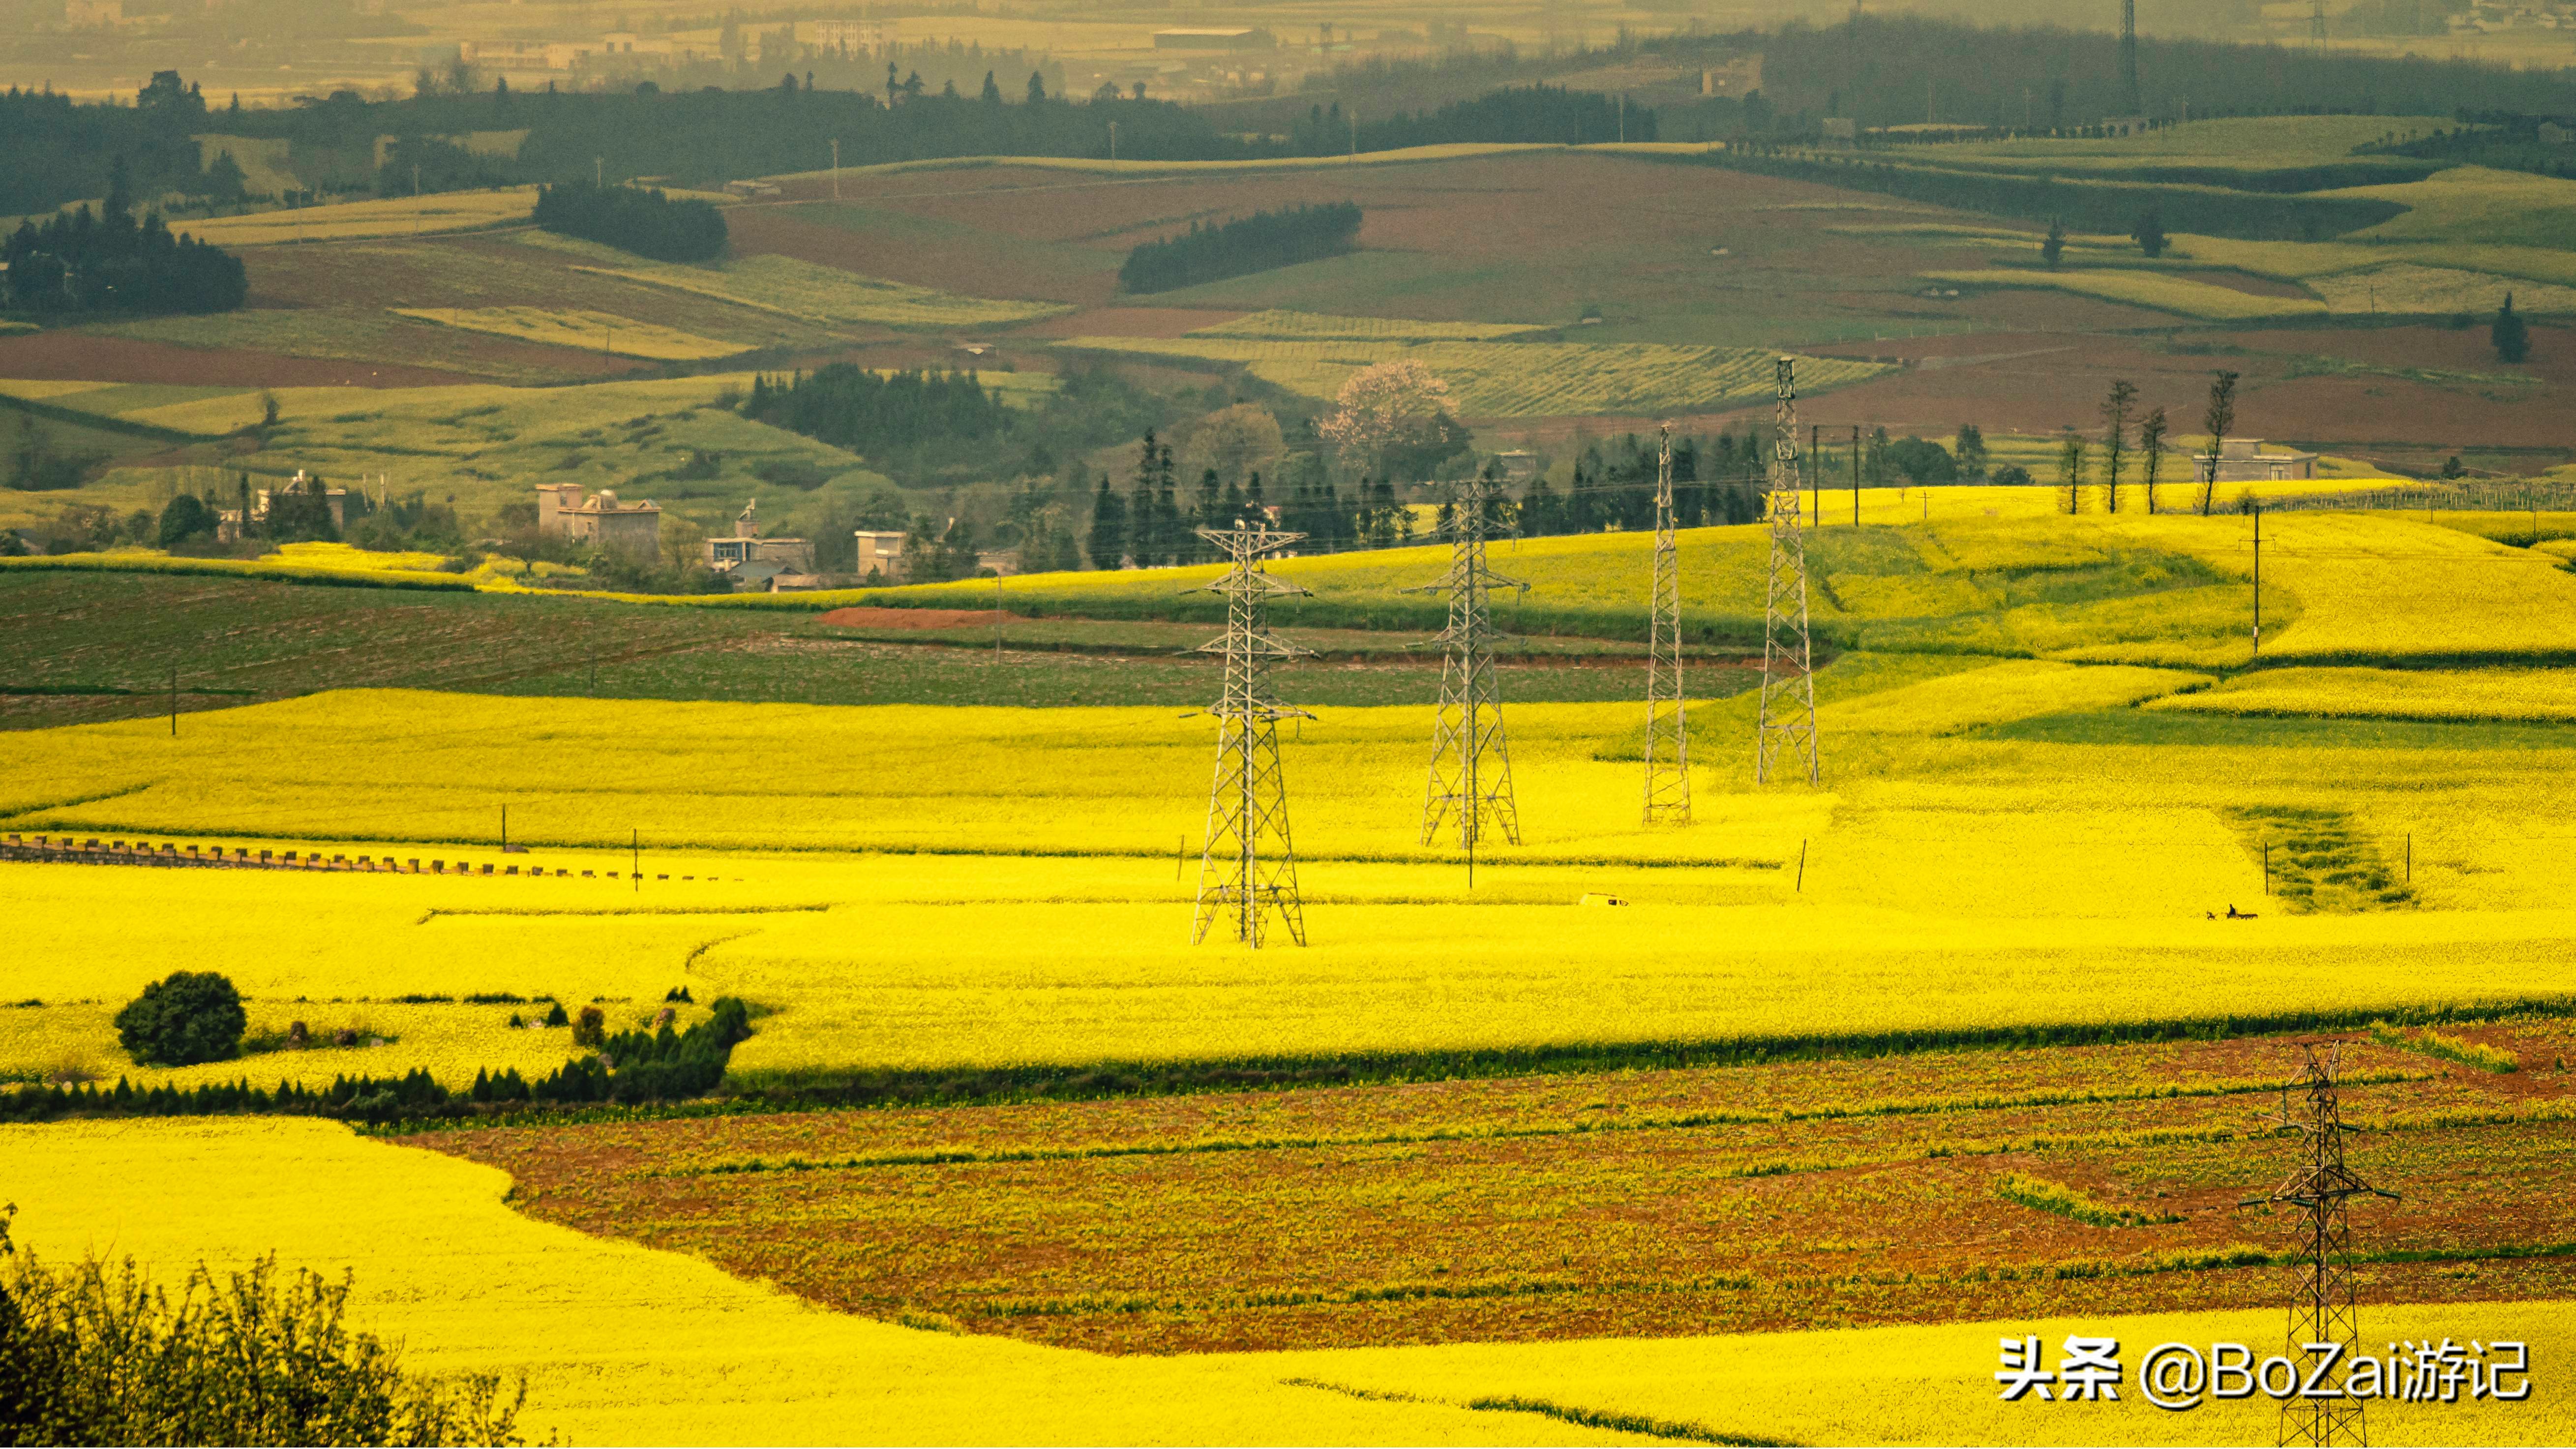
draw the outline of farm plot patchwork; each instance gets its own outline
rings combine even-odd
[[[2275,1042],[2069,1049],[1190,1097],[443,1133],[414,1139],[509,1171],[532,1217],[698,1256],[836,1308],[881,1317],[928,1309],[980,1331],[1121,1354],[1643,1336],[1856,1324],[2261,1306],[2276,1296],[2283,1224],[2239,1201],[2268,1189],[2297,1147],[2258,1122],[2291,1061]],[[2525,1083],[2399,1049],[2362,1047],[2345,1064],[2350,1119],[2387,1133],[2352,1159],[2365,1175],[2409,1184],[2407,1213],[2368,1215],[2363,1294],[2373,1302],[2549,1295],[2576,1276],[2549,1257],[2576,1238],[2576,1213],[2551,1204],[2556,1157],[2575,1134],[2563,1073]],[[844,1225],[842,1242],[819,1243],[799,1226],[826,1218]],[[2521,1043],[2507,1026],[2470,1028],[2484,1041]]]
[[[567,1232],[510,1211],[502,1173],[431,1152],[356,1138],[326,1124],[190,1121],[0,1129],[0,1169],[51,1190],[24,1205],[16,1236],[57,1262],[88,1250],[129,1252],[169,1274],[201,1258],[228,1267],[276,1249],[286,1266],[355,1274],[357,1320],[404,1341],[417,1368],[530,1373],[525,1429],[581,1442],[846,1442],[857,1425],[881,1439],[1094,1443],[1177,1437],[1221,1442],[1646,1443],[1648,1436],[1594,1425],[1633,1422],[1670,1434],[1818,1442],[2028,1443],[2062,1440],[2070,1412],[2101,1442],[2247,1443],[2275,1429],[2279,1411],[2266,1401],[2167,1416],[2133,1398],[2036,1415],[1996,1400],[1991,1378],[1998,1333],[2111,1333],[2130,1343],[2274,1340],[2278,1312],[2109,1316],[1814,1333],[1108,1358],[985,1337],[965,1338],[827,1313],[688,1257]],[[2550,1443],[2565,1436],[2565,1414],[2546,1398],[2529,1404],[2374,1404],[2371,1431],[2388,1442]],[[2494,1301],[2477,1306],[2368,1307],[2368,1328],[2408,1337],[2520,1337],[2543,1365],[2576,1343],[2562,1306]],[[594,1285],[638,1282],[655,1291],[610,1295]]]

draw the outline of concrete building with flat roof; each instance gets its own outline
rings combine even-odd
[[[2284,448],[2279,451],[2265,451],[2261,439],[2228,437],[2222,440],[2218,453],[2195,454],[2195,478],[2208,478],[2211,462],[2215,457],[2218,482],[2256,482],[2315,479],[2319,454]]]
[[[613,489],[587,495],[577,482],[537,485],[538,534],[649,558],[659,554],[660,508],[653,502],[624,503]]]
[[[905,534],[900,531],[862,531],[855,531],[856,557],[854,572],[862,581],[893,582],[899,578],[904,567]]]

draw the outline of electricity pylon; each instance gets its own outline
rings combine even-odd
[[[1656,522],[1650,591],[1650,637],[1644,819],[1650,825],[1662,820],[1688,825],[1691,811],[1686,704],[1683,691],[1680,608],[1670,424],[1660,426],[1656,505]]]
[[[1756,782],[1768,784],[1783,746],[1801,761],[1809,784],[1821,783],[1812,677],[1807,582],[1800,517],[1801,473],[1792,358],[1784,354],[1775,364],[1776,391],[1774,445],[1767,481],[1771,543],[1766,607],[1765,652],[1757,737]]]
[[[1448,623],[1438,640],[1445,650],[1439,710],[1423,815],[1421,844],[1432,844],[1445,822],[1454,820],[1461,849],[1472,852],[1490,828],[1510,844],[1519,845],[1516,810],[1498,683],[1492,659],[1494,631],[1490,615],[1490,593],[1496,586],[1526,591],[1529,585],[1497,575],[1487,565],[1487,509],[1494,495],[1491,465],[1464,487],[1452,510],[1453,559],[1448,571],[1437,583],[1406,591],[1449,595]]]
[[[1271,664],[1311,652],[1271,636],[1263,615],[1268,601],[1310,592],[1266,573],[1265,556],[1305,537],[1238,520],[1233,528],[1195,530],[1230,560],[1228,573],[1204,591],[1224,595],[1229,603],[1226,634],[1200,650],[1225,656],[1225,677],[1221,701],[1207,712],[1220,720],[1218,755],[1210,797],[1192,939],[1201,943],[1219,919],[1226,919],[1237,942],[1258,949],[1272,915],[1297,946],[1306,944],[1276,727],[1280,719],[1313,717],[1307,712],[1278,704],[1271,690]]]
[[[2136,0],[2123,0],[2119,49],[2120,76],[2127,114],[2134,117],[2145,114],[2139,78],[2136,26]]]
[[[2343,1344],[2348,1358],[2357,1348],[2357,1324],[2350,1268],[2352,1245],[2347,1203],[2354,1196],[2372,1195],[2394,1200],[2397,1196],[2368,1185],[2345,1165],[2339,1102],[2339,1038],[2306,1038],[2297,1042],[2303,1053],[2304,1116],[2292,1119],[2286,1088],[2279,1125],[2296,1128],[2304,1138],[2303,1161],[2268,1195],[2239,1205],[2286,1204],[2299,1209],[2298,1244],[2289,1317],[2288,1356],[2305,1382],[2322,1356],[2308,1352],[2307,1345]],[[2294,1396],[2284,1400],[2279,1442],[2283,1445],[2366,1444],[2362,1399]]]

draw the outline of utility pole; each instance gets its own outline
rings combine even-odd
[[[178,733],[178,669],[174,662],[170,671],[169,700],[169,734],[175,738]]]
[[[2258,501],[2253,508],[2253,596],[2252,653],[2259,655],[2261,628],[2260,594],[2261,582],[2260,570],[2262,541],[2261,534],[2261,507]]]
[[[1430,846],[1446,822],[1454,819],[1460,847],[1471,854],[1490,825],[1510,844],[1519,845],[1516,809],[1498,683],[1492,659],[1491,589],[1499,586],[1527,592],[1528,584],[1497,575],[1487,567],[1486,512],[1495,479],[1492,465],[1464,484],[1453,510],[1453,560],[1441,581],[1406,592],[1445,593],[1449,599],[1448,624],[1438,639],[1446,653],[1420,841]]]
[[[1270,634],[1264,615],[1268,601],[1309,593],[1266,572],[1265,557],[1305,537],[1238,520],[1232,528],[1195,530],[1228,556],[1229,572],[1205,590],[1228,599],[1226,634],[1198,651],[1224,655],[1223,696],[1209,712],[1220,721],[1218,755],[1211,791],[1192,935],[1193,945],[1202,942],[1222,915],[1237,942],[1249,948],[1260,948],[1269,918],[1275,916],[1297,946],[1306,944],[1276,731],[1278,720],[1313,716],[1276,702],[1269,673],[1273,662],[1309,653]]]
[[[2303,1382],[2325,1368],[2311,1349],[2333,1344],[2357,1353],[2357,1318],[2350,1267],[2353,1252],[2347,1202],[2355,1196],[2398,1197],[2363,1182],[2345,1163],[2339,1100],[2339,1056],[2343,1038],[2301,1038],[2303,1115],[2294,1121],[2285,1087],[2279,1125],[2301,1133],[2306,1150],[2300,1163],[2268,1196],[2243,1201],[2239,1206],[2283,1204],[2297,1209],[2297,1262],[2294,1266],[2287,1355]],[[2284,1400],[2279,1443],[2286,1445],[2366,1444],[2362,1398],[2292,1396]]]
[[[1109,159],[1114,164],[1116,160],[1116,143],[1117,123],[1113,120],[1108,123]]]
[[[415,162],[412,167],[412,177],[414,184],[414,192],[416,200],[422,194],[421,185],[421,167],[419,163]]]
[[[1776,362],[1774,444],[1767,489],[1771,540],[1766,607],[1765,652],[1757,732],[1756,783],[1768,783],[1782,745],[1802,759],[1809,784],[1821,783],[1813,695],[1807,585],[1799,517],[1800,467],[1792,358],[1783,354]]]
[[[1852,424],[1851,432],[1850,460],[1853,492],[1854,526],[1859,527],[1861,520],[1861,459],[1862,429],[1860,424]],[[1818,464],[1821,469],[1822,460],[1820,455]]]
[[[1350,155],[1356,157],[1356,111],[1355,107],[1346,113],[1350,131]]]
[[[840,169],[839,140],[835,137],[830,143],[832,158],[832,174],[831,181],[833,198],[838,201],[841,197],[840,184]]]
[[[1818,464],[1809,470],[1808,483],[1812,493],[1809,503],[1810,527],[1821,527],[1822,518],[1821,499],[1821,454],[1820,439],[1821,425],[1811,425],[1807,456],[1819,460]]]
[[[1683,689],[1679,583],[1673,492],[1671,428],[1668,421],[1660,427],[1656,504],[1656,526],[1650,589],[1649,715],[1645,754],[1644,819],[1649,826],[1661,819],[1687,825],[1691,812],[1686,701]]]
[[[2327,49],[2327,29],[2325,0],[2311,0],[2311,42],[2314,49],[2321,54]]]
[[[595,171],[595,188],[604,189],[604,157],[594,157]]]

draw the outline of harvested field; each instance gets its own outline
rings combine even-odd
[[[2288,1059],[2276,1043],[2245,1039],[1245,1094],[488,1131],[414,1139],[512,1172],[522,1209],[541,1219],[697,1255],[831,1306],[874,1316],[927,1307],[980,1331],[1122,1354],[1694,1333],[2268,1305],[2279,1289],[2261,1254],[2288,1247],[2282,1221],[2236,1203],[2269,1188],[2296,1148],[2259,1127]],[[2346,1116],[2387,1129],[2352,1149],[2358,1170],[2409,1187],[2404,1210],[2362,1212],[2371,1251],[2358,1275],[2365,1301],[2440,1301],[2565,1293],[2576,1273],[2551,1256],[2576,1239],[2558,1164],[2575,1141],[2560,1022],[2523,1020],[2473,1030],[2540,1069],[2504,1076],[2384,1044],[2347,1048]],[[2039,1180],[2119,1221],[2103,1226],[2008,1197],[2008,1176]]]
[[[0,375],[16,378],[193,384],[227,384],[252,387],[414,387],[455,385],[478,380],[467,372],[395,362],[300,356],[242,347],[196,347],[85,331],[51,330],[0,337]]]
[[[910,609],[874,607],[849,607],[829,611],[818,616],[817,622],[827,625],[897,630],[935,630],[977,625],[990,628],[1003,617],[998,611]]]

